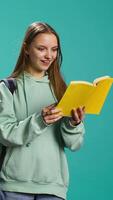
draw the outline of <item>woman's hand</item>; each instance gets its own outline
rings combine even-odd
[[[72,109],[71,114],[72,117],[71,117],[70,121],[72,125],[76,126],[77,125],[82,121],[83,121],[85,114],[85,107],[80,107],[76,109]]]
[[[48,123],[48,125],[53,123],[57,121],[63,117],[63,113],[60,111],[62,110],[60,110],[56,108],[55,109],[56,104],[53,104],[49,106],[42,109],[42,115],[44,120],[47,125]]]

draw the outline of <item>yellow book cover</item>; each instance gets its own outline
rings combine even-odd
[[[67,89],[57,106],[57,108],[61,108],[64,115],[65,116],[71,116],[71,111],[74,107],[75,109],[81,106],[85,106],[85,113],[88,114],[100,114],[100,112],[102,108],[113,82],[113,78],[112,78],[109,76],[105,76],[95,79],[92,83],[85,81],[71,81]]]

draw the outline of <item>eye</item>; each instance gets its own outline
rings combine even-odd
[[[58,48],[54,48],[56,49],[53,49],[53,51],[58,51]]]
[[[45,49],[43,47],[39,47],[37,48],[39,51],[43,51]]]

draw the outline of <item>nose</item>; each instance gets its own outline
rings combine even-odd
[[[51,59],[52,57],[52,55],[51,50],[47,50],[46,53],[45,57],[47,58],[45,59]]]

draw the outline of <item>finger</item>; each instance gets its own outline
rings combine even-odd
[[[62,112],[62,109],[53,108],[51,109],[46,113],[50,115],[51,114],[56,114]]]
[[[83,107],[79,107],[78,109],[77,107],[77,112],[80,120],[83,120],[84,116],[84,112],[82,108]]]
[[[48,119],[44,120],[47,122],[45,123],[51,124],[57,121],[63,117],[61,116],[57,117],[59,118],[52,119]]]
[[[85,106],[83,106],[82,109],[85,114]]]
[[[78,123],[79,123],[80,119],[79,120],[79,116],[76,110],[77,109],[72,109],[72,119]]]
[[[52,104],[42,109],[43,113],[46,113],[51,109],[55,107],[55,104]]]
[[[58,114],[46,115],[45,118],[46,119],[48,120],[49,118],[49,120],[57,118],[64,115],[61,114],[63,113],[60,113]]]
[[[47,107],[43,108],[43,112],[49,114],[49,115],[53,113],[57,113],[63,110],[55,107],[56,105],[56,103],[53,104]]]
[[[45,108],[50,108],[55,107],[57,103],[54,103],[50,105]]]

